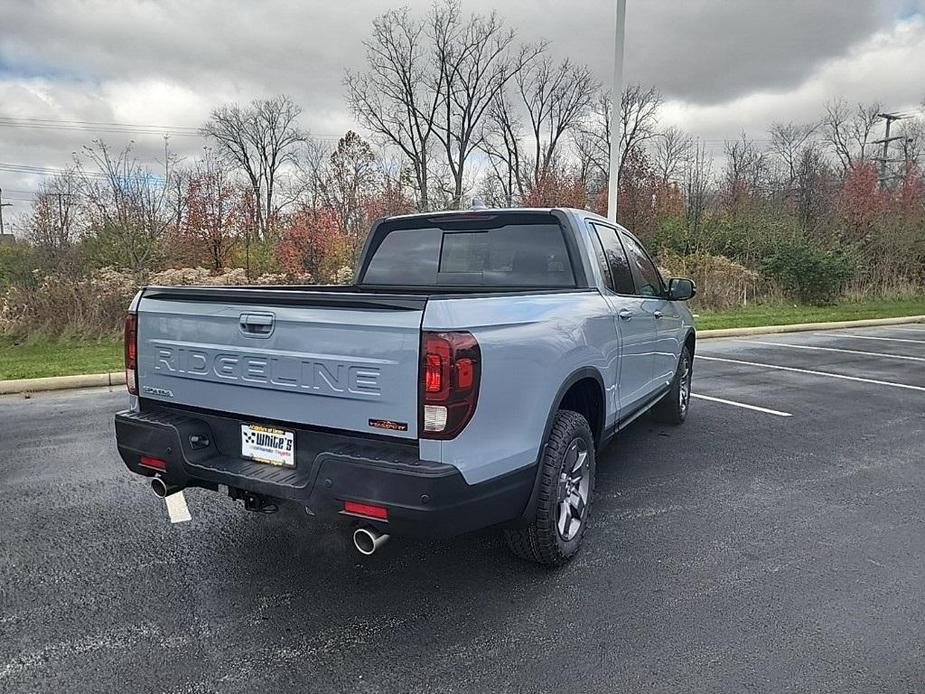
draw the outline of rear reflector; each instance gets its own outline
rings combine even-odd
[[[146,467],[161,471],[166,471],[166,461],[154,457],[142,455],[140,459],[140,465]]]
[[[345,501],[343,509],[345,513],[383,520],[387,520],[388,516],[388,508],[380,506],[351,501]]]

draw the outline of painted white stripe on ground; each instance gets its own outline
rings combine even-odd
[[[842,337],[854,339],[889,341],[911,343],[925,344],[925,340],[910,339],[904,338],[894,338],[875,336],[856,335],[840,333],[831,333],[832,336]]]
[[[730,400],[726,399],[709,396],[693,393],[691,393],[691,397],[703,400],[724,404],[746,409],[782,417],[792,417],[791,413],[784,412]]]
[[[907,384],[884,381],[829,372],[797,368],[742,360],[706,356],[699,354],[695,358],[695,360],[704,360],[738,364],[815,375],[853,381],[906,389],[925,392],[925,387]]]
[[[921,328],[903,327],[890,327],[890,329],[895,330],[906,332],[920,333],[925,333],[925,327]]]
[[[855,350],[829,347],[793,344],[776,342],[772,342],[753,340],[746,340],[747,344],[753,344],[801,349],[837,352],[851,354],[873,356],[906,360],[925,362],[925,357],[921,357]]]

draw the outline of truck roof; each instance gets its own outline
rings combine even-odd
[[[447,210],[424,212],[418,212],[401,215],[397,215],[386,217],[382,221],[388,220],[429,218],[441,216],[455,216],[510,213],[515,214],[543,213],[548,214],[558,211],[582,217],[592,217],[604,221],[608,220],[597,213],[577,208],[561,207],[510,207],[504,208],[484,207]]]

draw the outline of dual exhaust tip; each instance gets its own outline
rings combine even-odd
[[[356,529],[353,534],[353,543],[357,551],[366,556],[371,556],[388,541],[390,536],[371,527],[364,526]],[[169,485],[160,477],[154,477],[151,482],[151,487],[156,496],[163,498],[182,490],[182,487]]]

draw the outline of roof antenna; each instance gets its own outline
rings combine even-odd
[[[472,210],[481,210],[488,209],[481,197],[476,196],[472,198],[471,207]]]

